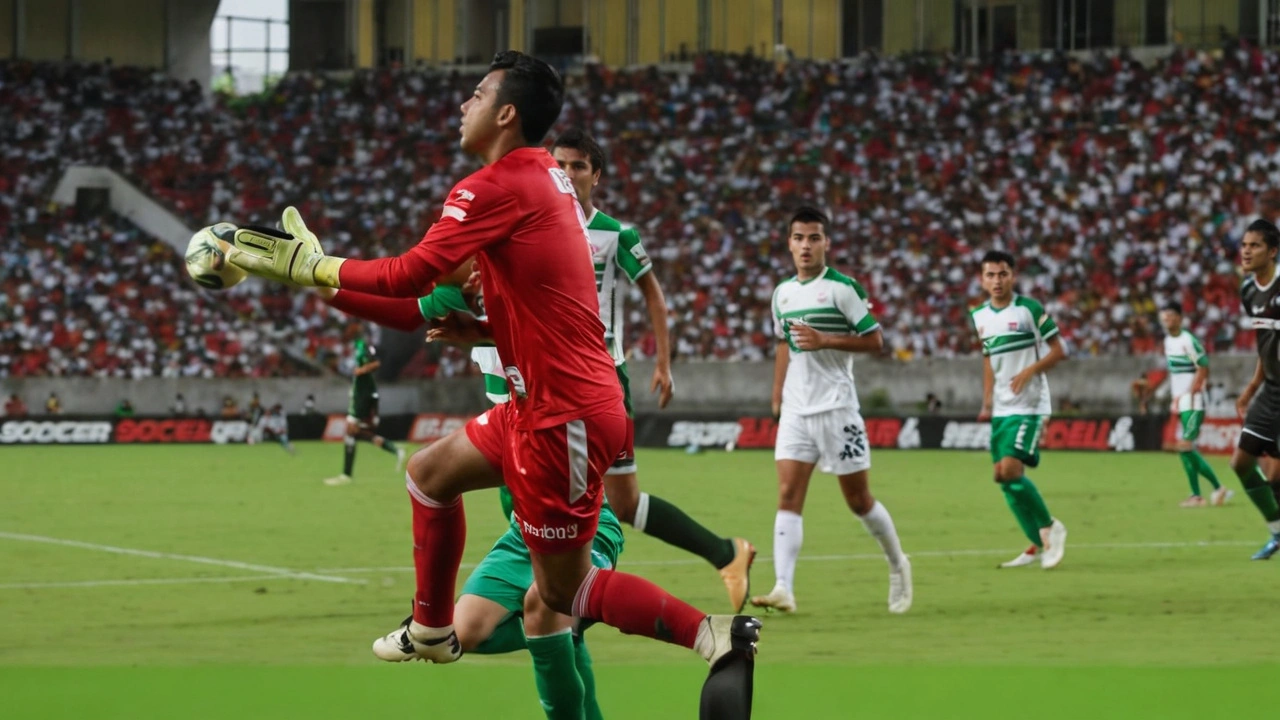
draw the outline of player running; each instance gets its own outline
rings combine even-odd
[[[802,510],[815,466],[836,476],[846,503],[883,550],[889,566],[889,612],[904,613],[911,608],[913,596],[911,564],[902,550],[891,515],[869,490],[870,449],[859,404],[853,372],[853,354],[878,352],[884,345],[879,324],[869,311],[866,293],[858,282],[827,266],[826,259],[830,246],[828,218],[815,208],[801,207],[788,223],[788,244],[798,273],[775,288],[772,305],[777,342],[773,396],[774,413],[779,416],[775,458],[779,481],[779,500],[774,532],[775,587],[769,594],[752,598],[752,605],[795,612],[794,573],[803,538]]]
[[[412,621],[374,642],[380,657],[401,648],[401,658],[453,662],[463,654],[453,624],[454,590],[466,535],[461,493],[506,483],[513,497],[515,517],[530,551],[538,593],[551,609],[693,649],[711,664],[712,674],[704,685],[704,708],[737,716],[749,716],[758,619],[742,616],[709,616],[640,577],[593,566],[590,554],[602,500],[602,476],[625,445],[626,415],[613,361],[604,344],[585,220],[571,181],[539,144],[563,108],[563,84],[551,66],[520,52],[500,52],[462,110],[461,147],[486,165],[450,190],[440,218],[416,246],[398,257],[364,261],[325,256],[316,237],[300,228],[295,237],[264,228],[238,228],[229,260],[255,275],[305,286],[332,287],[415,303],[423,288],[477,254],[489,324],[468,326],[472,335],[490,335],[498,348],[513,399],[411,457],[408,468],[417,588]]]
[[[1039,554],[1042,569],[1054,568],[1063,560],[1067,530],[1064,524],[1052,517],[1036,486],[1025,474],[1025,467],[1039,467],[1039,440],[1051,413],[1051,397],[1046,373],[1066,356],[1056,324],[1038,302],[1015,293],[1015,258],[1006,252],[989,250],[981,261],[981,282],[990,299],[970,313],[982,346],[984,401],[978,420],[991,420],[990,445],[995,477],[1018,524],[1032,545],[1020,555],[998,567],[1007,568],[1031,565]]]
[[[1268,560],[1280,550],[1280,506],[1258,461],[1263,456],[1280,457],[1277,440],[1280,436],[1280,283],[1276,282],[1277,252],[1280,247],[1280,230],[1268,220],[1258,219],[1249,225],[1241,241],[1240,250],[1242,268],[1248,275],[1241,285],[1241,302],[1250,328],[1256,329],[1256,345],[1259,358],[1253,377],[1237,398],[1237,409],[1244,422],[1238,445],[1231,459],[1231,466],[1244,487],[1248,496],[1263,516],[1272,535],[1271,539],[1251,557],[1255,560]],[[1272,463],[1272,482],[1280,479],[1280,464]]]
[[[756,550],[746,539],[719,537],[670,502],[639,490],[634,447],[634,420],[623,338],[624,290],[619,287],[620,275],[641,289],[656,339],[655,368],[649,391],[659,393],[659,408],[664,408],[672,398],[673,384],[670,368],[671,351],[667,324],[668,312],[663,292],[635,228],[626,228],[594,206],[591,195],[605,167],[605,154],[593,138],[575,127],[560,135],[552,145],[552,155],[571,181],[586,217],[593,258],[601,319],[605,328],[605,340],[616,367],[627,414],[627,440],[622,452],[605,474],[604,487],[608,501],[620,518],[640,531],[707,560],[722,574],[734,612],[741,612],[749,595],[749,572]]]
[[[288,423],[281,404],[276,404],[262,414],[251,431],[252,444],[266,440],[273,440],[277,442],[291,455],[295,455],[296,451],[288,436]]]
[[[1211,467],[1195,447],[1205,415],[1205,396],[1203,391],[1209,375],[1209,358],[1200,341],[1184,328],[1181,307],[1174,302],[1160,312],[1160,321],[1166,332],[1164,351],[1167,359],[1171,397],[1171,412],[1179,417],[1181,430],[1175,448],[1179,455],[1191,489],[1191,495],[1179,505],[1185,508],[1204,507],[1207,501],[1201,496],[1199,479],[1202,474],[1214,488],[1211,498],[1212,505],[1224,505],[1233,494],[1221,485]]]
[[[354,342],[354,367],[349,399],[349,404],[344,441],[344,453],[343,470],[341,474],[324,480],[325,484],[332,486],[344,485],[351,482],[358,440],[365,440],[397,457],[396,473],[404,468],[405,452],[392,441],[378,434],[379,418],[378,412],[379,396],[374,373],[380,368],[380,361],[376,359],[374,347],[362,338]]]

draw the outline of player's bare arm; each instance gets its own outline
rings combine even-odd
[[[989,420],[992,414],[993,407],[994,377],[994,370],[989,356],[984,355],[982,358],[983,368],[983,401],[981,410],[978,417],[979,421]]]
[[[786,340],[776,343],[774,378],[772,393],[772,412],[776,419],[781,412],[783,388],[789,363],[790,349]]]
[[[807,325],[792,324],[790,331],[791,339],[801,351],[813,351],[827,349],[855,353],[879,353],[884,345],[882,332],[878,328],[863,335],[844,335],[822,332]]]
[[[671,350],[668,323],[668,309],[663,291],[657,279],[651,271],[639,278],[636,283],[643,295],[655,337],[656,347],[655,367],[650,388],[651,393],[659,393],[658,403],[660,408],[665,408],[672,398],[674,386],[671,371]]]
[[[1249,405],[1265,379],[1264,367],[1260,358],[1252,378],[1239,395],[1236,404],[1236,408],[1239,416],[1243,419],[1247,413]]]
[[[371,362],[360,366],[355,369],[353,375],[358,376],[365,375],[374,372],[380,368],[380,360],[375,360]]]
[[[1044,357],[1018,374],[1011,380],[1010,385],[1014,393],[1021,393],[1027,382],[1042,373],[1046,372],[1055,366],[1066,357],[1064,348],[1059,337],[1055,336],[1046,341],[1050,351]]]

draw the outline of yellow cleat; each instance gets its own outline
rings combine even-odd
[[[749,596],[750,584],[749,574],[756,555],[756,549],[747,540],[735,537],[732,541],[735,547],[735,555],[733,560],[719,571],[727,590],[732,608],[735,613],[740,613],[745,606]]]

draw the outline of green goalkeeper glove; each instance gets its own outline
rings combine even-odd
[[[253,226],[239,227],[234,234],[233,251],[228,254],[228,262],[251,274],[268,279],[310,287],[339,288],[339,269],[345,259],[325,255],[317,237],[306,226],[296,208],[290,205],[284,212],[282,218],[283,232],[268,228]]]

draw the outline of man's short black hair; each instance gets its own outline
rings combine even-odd
[[[1253,232],[1260,234],[1269,248],[1273,249],[1280,248],[1280,231],[1275,224],[1265,219],[1257,219],[1250,224],[1246,229],[1246,233]]]
[[[1178,316],[1182,316],[1183,312],[1180,304],[1175,302],[1172,302],[1165,305],[1161,310],[1172,312],[1178,315]]]
[[[795,211],[787,225],[787,236],[790,237],[791,229],[795,223],[816,223],[820,224],[824,235],[829,237],[830,233],[830,222],[827,216],[822,212],[816,208],[811,206],[802,206]]]
[[[983,257],[981,263],[984,266],[989,263],[1000,264],[1005,264],[1012,270],[1016,270],[1016,260],[1010,253],[998,250],[989,250]]]
[[[563,82],[558,73],[546,62],[517,51],[508,50],[496,54],[489,67],[489,71],[504,70],[504,76],[497,93],[497,105],[514,105],[520,118],[522,134],[527,144],[536,145],[542,141],[561,113],[564,96]]]
[[[575,127],[567,130],[557,137],[551,149],[560,148],[574,149],[588,156],[592,170],[603,172],[605,168],[605,154],[593,137],[580,128]]]

